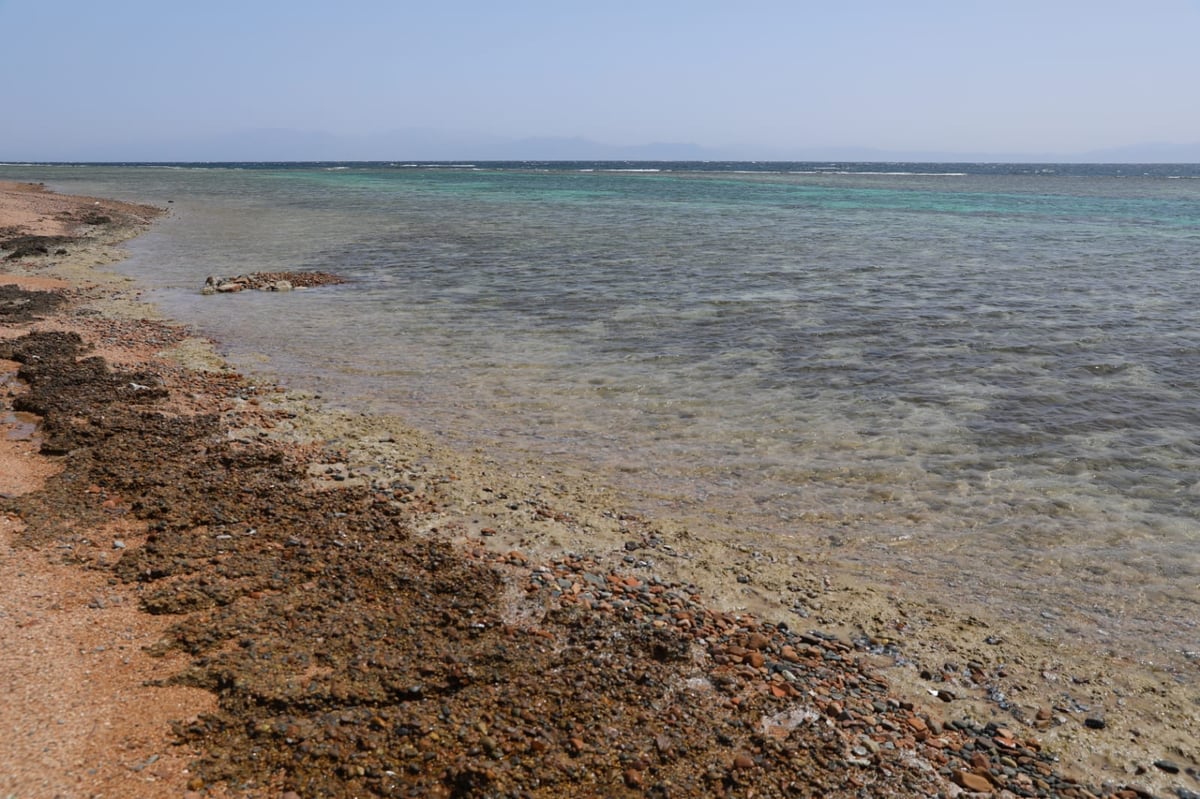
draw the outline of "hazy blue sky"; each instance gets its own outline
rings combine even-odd
[[[205,0],[0,0],[0,160],[75,158],[192,158],[268,156],[248,149],[269,147],[272,137],[309,157],[479,157],[503,140],[542,137],[580,138],[608,145],[688,143],[720,153],[765,158],[853,147],[948,153],[1071,154],[1150,142],[1200,143],[1200,0],[790,0],[589,0],[448,0],[420,3],[391,0]]]

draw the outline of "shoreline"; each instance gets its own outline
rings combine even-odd
[[[153,551],[161,540],[141,542],[135,532],[124,533],[118,566],[91,545],[87,561],[93,569],[113,569],[123,589],[145,588],[126,605],[147,605],[146,590],[153,589],[151,603],[174,631],[163,632],[172,647],[188,649],[194,662],[185,671],[192,685],[215,691],[225,704],[216,715],[234,713],[228,705],[252,696],[295,707],[297,688],[274,682],[255,671],[262,658],[230,651],[227,637],[205,643],[205,635],[253,624],[264,629],[295,612],[297,600],[286,581],[246,586],[265,575],[260,567],[281,568],[279,552],[298,551],[311,560],[299,569],[309,592],[321,591],[324,579],[335,582],[340,591],[351,585],[350,600],[337,593],[328,604],[373,605],[381,602],[380,580],[392,578],[374,573],[369,562],[342,565],[330,573],[333,554],[364,546],[402,562],[410,561],[413,548],[432,551],[468,584],[478,580],[481,591],[465,609],[489,618],[480,632],[459,628],[444,618],[446,607],[437,608],[437,621],[418,635],[475,654],[490,663],[507,638],[549,643],[531,659],[562,670],[578,664],[562,662],[562,652],[577,647],[576,639],[612,647],[627,672],[633,670],[687,694],[688,701],[709,710],[704,719],[666,703],[686,717],[679,730],[712,731],[727,723],[739,733],[716,732],[701,752],[691,753],[694,786],[672,743],[664,749],[653,735],[635,753],[605,748],[573,729],[547,730],[536,721],[507,719],[509,726],[539,726],[540,735],[524,737],[544,743],[541,749],[523,739],[524,754],[550,763],[558,752],[566,758],[552,766],[510,764],[518,736],[495,732],[506,712],[496,704],[491,721],[476,718],[453,745],[439,726],[459,730],[464,724],[422,717],[405,727],[434,726],[420,735],[406,734],[402,745],[392,738],[376,740],[382,749],[410,746],[423,763],[435,762],[441,772],[419,775],[426,787],[464,785],[467,795],[482,795],[514,780],[556,775],[558,792],[640,795],[661,783],[674,787],[674,795],[705,795],[718,786],[736,796],[753,786],[769,795],[779,778],[812,779],[807,788],[833,795],[858,789],[850,782],[838,782],[817,764],[794,765],[798,751],[830,745],[834,738],[820,739],[834,730],[841,751],[838,758],[825,758],[864,771],[848,778],[861,781],[868,770],[879,789],[886,768],[901,768],[889,753],[901,752],[930,766],[943,756],[947,762],[914,772],[923,789],[950,791],[967,779],[957,772],[1000,771],[987,779],[992,789],[1015,788],[1018,775],[1026,775],[1032,796],[1040,790],[1031,770],[1042,755],[1061,757],[1064,775],[1090,783],[1096,792],[1128,785],[1165,793],[1200,790],[1195,774],[1197,718],[1193,687],[1167,673],[1145,677],[1119,659],[1037,641],[1032,631],[960,615],[951,598],[915,600],[887,588],[887,582],[903,578],[884,574],[875,586],[856,585],[829,565],[793,557],[785,562],[749,547],[711,540],[663,520],[642,519],[623,512],[619,498],[583,475],[562,473],[542,463],[523,473],[501,470],[476,454],[445,452],[426,437],[386,419],[372,419],[326,410],[314,398],[288,394],[221,370],[200,343],[168,324],[135,319],[141,313],[135,297],[111,291],[102,299],[71,300],[67,306],[118,315],[84,334],[118,363],[129,344],[153,339],[155,343],[125,361],[146,367],[159,377],[172,404],[182,395],[190,399],[172,412],[181,419],[217,414],[216,427],[184,440],[216,455],[219,468],[201,481],[200,492],[183,482],[181,505],[192,508],[189,518],[136,507],[136,496],[152,496],[163,487],[134,475],[118,475],[114,465],[91,459],[83,473],[100,489],[93,497],[122,519],[164,527],[143,536],[171,535],[171,555]],[[283,470],[259,489],[270,496],[279,484],[291,484],[291,493],[272,499],[271,508],[286,506],[293,528],[317,530],[316,520],[359,518],[365,527],[392,530],[394,549],[351,525],[329,543],[314,534],[312,541],[291,544],[296,535],[279,530],[273,547],[251,553],[232,552],[217,542],[251,540],[257,547],[268,534],[240,518],[250,508],[261,514],[264,507],[242,504],[242,497],[212,475],[241,470],[239,480],[273,469]],[[364,669],[363,679],[341,682],[319,673],[321,703],[394,704],[399,708],[425,704],[421,696],[410,696],[413,685],[380,687],[379,662],[396,672],[410,669],[412,651],[394,652]],[[534,686],[521,683],[522,664],[509,659],[490,683],[492,696],[478,684],[488,680],[453,675],[454,669],[473,669],[472,664],[422,664],[447,685],[465,684],[440,694],[448,702],[479,687],[475,701],[489,708],[497,702],[495,686],[506,686],[504,700],[521,699],[533,705],[530,715],[540,718]],[[847,695],[844,673],[838,699],[817,700],[821,692],[807,683],[803,692],[781,674],[786,671],[801,680],[807,654],[819,664],[854,662],[852,675],[859,684],[890,685],[893,691],[871,694],[866,714],[847,709],[857,698]],[[99,279],[90,270],[119,256],[105,249],[73,266],[51,252],[17,262],[21,281],[48,276],[74,283]],[[251,745],[288,750],[288,723],[308,731],[308,740],[323,740],[324,753],[314,759],[336,768],[366,757],[345,752],[327,730],[310,730],[301,723],[270,718]],[[238,764],[234,753],[248,741],[204,726],[184,733],[191,746],[210,750],[212,740],[224,740],[227,753],[202,761],[201,773],[244,775],[246,763]],[[631,686],[599,680],[609,665],[592,663],[590,669],[578,668],[573,676],[586,684],[589,694],[620,705],[618,697]],[[91,316],[59,314],[39,322],[6,324],[0,328],[0,345],[31,330],[72,329]],[[811,615],[811,628],[838,636],[834,640],[783,629],[770,621],[799,600]],[[305,665],[301,672],[347,669],[358,674],[345,652],[288,652]],[[337,785],[381,792],[391,770],[373,764],[376,774],[341,769]],[[262,782],[249,791],[296,790],[303,796],[318,786],[287,774],[286,759],[275,759],[276,784]],[[760,742],[744,732],[764,719],[785,718],[795,710],[802,718],[779,741],[787,756],[775,751],[776,733],[759,731]],[[638,728],[650,726],[658,718],[637,719],[634,704],[625,706],[628,717],[605,720],[636,742]],[[974,746],[983,737],[993,742],[986,768],[956,755],[968,741]],[[221,686],[211,662],[250,681],[268,680],[256,687]],[[643,588],[650,597],[677,593],[679,605],[657,614],[655,603],[641,603]],[[564,697],[554,714],[579,724],[578,697]],[[143,580],[130,570],[135,560],[153,563],[150,572],[172,567],[175,572]],[[240,513],[213,518],[212,503],[233,503]],[[424,565],[409,563],[412,581],[427,580],[431,573]],[[25,524],[36,518],[49,525],[50,516],[25,505]],[[201,552],[192,551],[198,529],[213,534]],[[214,371],[194,372],[175,365],[180,361],[205,364]],[[189,775],[192,790],[206,790],[213,780]],[[917,782],[891,784],[904,795],[916,795]],[[235,578],[220,574],[226,560],[246,562],[226,569],[239,575]],[[1058,791],[1083,791],[1078,785],[1066,782],[1051,785]],[[627,649],[624,643],[641,635],[644,639],[642,649]],[[23,488],[19,503],[46,493]],[[99,441],[121,439],[112,429],[103,428]],[[157,353],[174,348],[175,364],[160,359]],[[94,508],[84,507],[81,517],[95,524]],[[631,608],[616,605],[626,593],[633,596]],[[756,635],[767,638],[758,649],[747,646]],[[1013,743],[1012,755],[1005,754],[1006,745],[993,743],[997,738]],[[414,680],[433,679],[415,666]],[[692,679],[708,683],[709,688],[687,687]],[[125,285],[125,294],[136,294],[119,277],[112,285]],[[564,558],[571,551],[585,555],[580,561]],[[64,292],[68,283],[43,284]],[[59,456],[70,470],[74,455]],[[447,626],[460,634],[444,641]],[[99,470],[112,485],[94,480]],[[283,650],[286,642],[263,635]],[[461,763],[444,761],[455,751]],[[308,774],[302,758],[296,774]],[[1155,762],[1177,766],[1175,774]],[[161,565],[186,561],[188,568]],[[910,720],[919,719],[925,730],[916,729]],[[177,441],[182,432],[173,429],[170,439]],[[354,721],[371,729],[371,719]],[[825,677],[814,677],[818,684],[829,685]],[[127,449],[116,450],[124,457],[134,455]],[[257,644],[242,646],[253,655]],[[176,584],[166,592],[159,583]],[[242,778],[226,776],[225,785]],[[384,628],[397,622],[378,620]],[[666,642],[654,637],[669,632]],[[264,610],[256,606],[283,603]],[[862,717],[876,717],[870,726]],[[829,703],[840,703],[832,714]]]
[[[40,454],[40,418],[12,409],[23,390],[14,363],[0,359],[0,658],[6,683],[6,703],[0,704],[0,720],[7,734],[0,739],[0,789],[6,796],[95,796],[102,792],[137,798],[180,794],[171,788],[197,753],[166,745],[172,720],[210,711],[215,707],[212,695],[182,686],[151,690],[146,685],[183,666],[180,658],[154,659],[143,651],[163,636],[168,620],[147,615],[139,608],[136,594],[115,584],[106,571],[84,568],[72,559],[73,545],[30,546],[18,543],[27,527],[7,506],[16,498],[37,491],[62,472],[62,458]],[[146,357],[137,352],[136,339],[104,334],[88,305],[112,301],[114,309],[134,301],[129,281],[103,272],[102,267],[123,257],[119,244],[143,229],[160,210],[121,203],[47,193],[40,185],[0,183],[0,241],[17,234],[52,238],[34,242],[35,251],[17,260],[0,260],[0,347],[35,326],[76,327],[117,362],[123,357]],[[97,538],[101,532],[121,541],[126,529],[120,519],[83,533]],[[36,252],[36,245],[59,238],[46,254]],[[21,292],[31,291],[35,299],[27,304]],[[68,307],[85,314],[65,316]],[[110,546],[106,559],[120,554]],[[0,257],[11,255],[12,249],[0,250]]]

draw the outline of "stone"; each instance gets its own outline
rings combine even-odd
[[[747,770],[753,768],[754,762],[752,758],[748,755],[743,753],[738,755],[734,758],[732,766],[736,770]]]
[[[998,735],[993,738],[993,741],[997,747],[1008,750],[1016,750],[1017,745],[1014,739]]]
[[[986,778],[977,774],[963,770],[956,770],[952,778],[956,784],[968,791],[979,793],[990,793],[993,789],[991,782]]]

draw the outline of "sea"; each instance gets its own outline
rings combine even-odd
[[[862,580],[916,587],[1060,636],[1133,651],[1144,660],[1200,654],[1200,165],[616,162],[81,164],[0,166],[0,179],[43,181],[56,190],[159,204],[172,211],[128,247],[132,256],[118,266],[169,316],[214,338],[235,365],[362,413],[396,415],[453,447],[567,465],[621,489],[640,512],[707,524],[764,549],[832,558]],[[345,276],[349,283],[302,292],[200,296],[206,276],[277,270],[323,270]]]

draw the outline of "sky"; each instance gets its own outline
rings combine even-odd
[[[1156,143],[1162,153],[1200,152],[1200,0],[608,0],[442,0],[420,3],[397,0],[208,0],[201,2],[162,0],[0,0],[0,160],[228,160],[481,158],[506,152],[534,158],[576,153],[753,158],[831,157],[860,150],[885,154],[1066,157],[1099,152],[1137,154]]]

